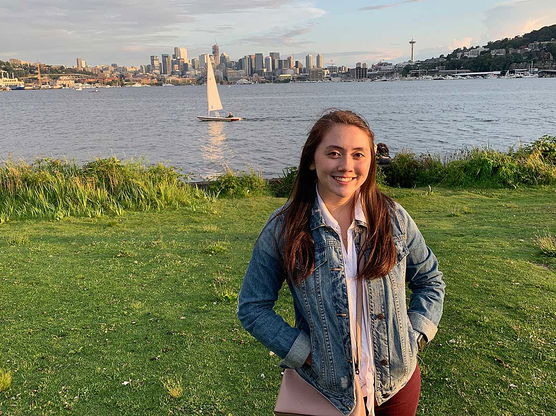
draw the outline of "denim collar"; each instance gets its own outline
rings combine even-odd
[[[320,227],[325,227],[328,225],[326,223],[319,205],[319,199],[320,197],[316,185],[315,186],[315,196],[312,208],[312,214],[310,220],[310,227],[312,231]],[[356,225],[360,227],[367,228],[367,224],[362,207],[361,203],[359,198],[357,199],[355,210],[355,221]]]

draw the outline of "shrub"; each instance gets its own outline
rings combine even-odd
[[[414,153],[402,151],[393,158],[388,168],[385,172],[386,181],[390,186],[409,187],[413,187],[417,185],[417,181],[421,167]]]
[[[289,167],[284,169],[283,169],[281,177],[274,181],[269,183],[269,186],[273,194],[278,197],[288,197],[293,189],[293,185],[298,171],[297,167]]]
[[[208,191],[222,197],[228,197],[232,198],[254,196],[259,196],[268,194],[268,186],[266,180],[254,171],[235,174],[233,171],[229,170],[223,175],[218,177],[208,185]]]

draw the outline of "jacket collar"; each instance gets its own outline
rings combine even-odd
[[[325,215],[331,216],[331,213],[323,213],[323,209],[325,209],[324,201],[320,197],[317,187],[315,185],[315,196],[312,208],[312,214],[310,220],[310,226],[311,230],[315,230],[316,228],[323,227],[327,226],[325,219]],[[354,219],[356,224],[359,226],[366,228],[367,224],[361,202],[359,197],[356,202]],[[321,206],[324,207],[321,210]]]

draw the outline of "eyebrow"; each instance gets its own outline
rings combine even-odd
[[[330,150],[334,149],[345,150],[343,147],[335,145],[330,145],[326,147],[326,150]],[[365,148],[361,147],[351,149],[354,151],[362,151],[366,150]]]

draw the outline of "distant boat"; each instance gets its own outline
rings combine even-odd
[[[213,69],[210,58],[207,63],[207,92],[208,116],[196,116],[201,121],[218,121],[229,122],[242,120],[242,118],[233,116],[230,112],[227,117],[221,117],[217,110],[223,110],[223,108],[218,91]]]

